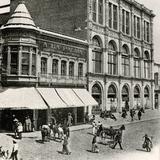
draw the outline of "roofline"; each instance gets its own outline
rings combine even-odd
[[[141,10],[142,11],[143,11],[153,17],[157,16],[153,13],[153,10],[151,10],[145,6],[145,5],[134,0],[124,0],[125,1],[130,4],[135,6],[136,8]],[[119,0],[121,1],[123,1],[121,0]]]
[[[86,41],[75,38],[61,34],[49,31],[38,28],[37,30],[41,33],[47,34],[50,35],[59,37],[63,37],[63,38],[67,39],[81,43],[82,43],[86,45],[88,45],[87,39]]]

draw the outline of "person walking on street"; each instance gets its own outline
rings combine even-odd
[[[23,126],[21,122],[18,122],[17,131],[17,138],[22,139]]]
[[[139,120],[141,120],[142,113],[140,109],[137,114]]]
[[[151,139],[149,138],[147,134],[144,134],[146,135],[142,137],[144,138],[143,148],[146,148],[147,152],[150,152],[153,144],[152,143]]]
[[[13,141],[13,147],[12,152],[10,158],[10,159],[14,160],[18,160],[18,145],[16,141],[14,139]]]
[[[95,121],[93,121],[92,124],[92,134],[95,135],[96,133],[96,126],[97,126]]]
[[[69,145],[68,138],[64,133],[63,139],[64,137],[63,142],[62,154],[65,154],[70,155],[71,153],[70,148],[69,150]]]
[[[113,147],[110,148],[114,149],[115,149],[115,148],[117,144],[118,143],[120,147],[121,150],[123,150],[121,143],[122,143],[122,134],[119,130],[115,136],[114,143]]]
[[[67,125],[70,127],[72,124],[73,118],[71,114],[72,113],[68,113]]]
[[[92,141],[92,152],[95,153],[99,153],[99,149],[97,143],[97,135],[95,134]]]

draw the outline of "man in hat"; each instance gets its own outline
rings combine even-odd
[[[18,160],[18,145],[16,141],[14,139],[13,141],[13,147],[12,152],[10,158],[10,159],[14,160]]]

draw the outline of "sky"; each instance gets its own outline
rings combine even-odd
[[[148,8],[154,11],[152,12],[157,16],[154,19],[154,27],[153,34],[154,38],[153,36],[154,44],[154,58],[156,63],[160,63],[160,0],[135,0],[138,2],[145,5]],[[10,0],[0,0],[0,6],[4,4],[9,4],[10,2]],[[1,9],[0,11],[1,13]]]

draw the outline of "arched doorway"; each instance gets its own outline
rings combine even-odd
[[[122,89],[122,111],[124,109],[128,111],[129,109],[129,90],[127,86],[125,84]]]
[[[135,86],[134,91],[134,108],[138,108],[137,109],[141,107],[141,102],[140,99],[141,101],[140,96],[140,90],[138,86]]]
[[[108,89],[108,97],[107,110],[109,110],[113,112],[116,112],[117,108],[117,92],[115,86],[112,84],[111,84]]]
[[[92,88],[92,97],[98,102],[98,106],[93,106],[92,110],[92,114],[99,114],[102,108],[101,109],[102,99],[102,94],[100,86],[97,84],[95,84]]]
[[[144,105],[145,109],[150,109],[151,107],[150,99],[149,92],[149,88],[146,86],[144,89]]]

